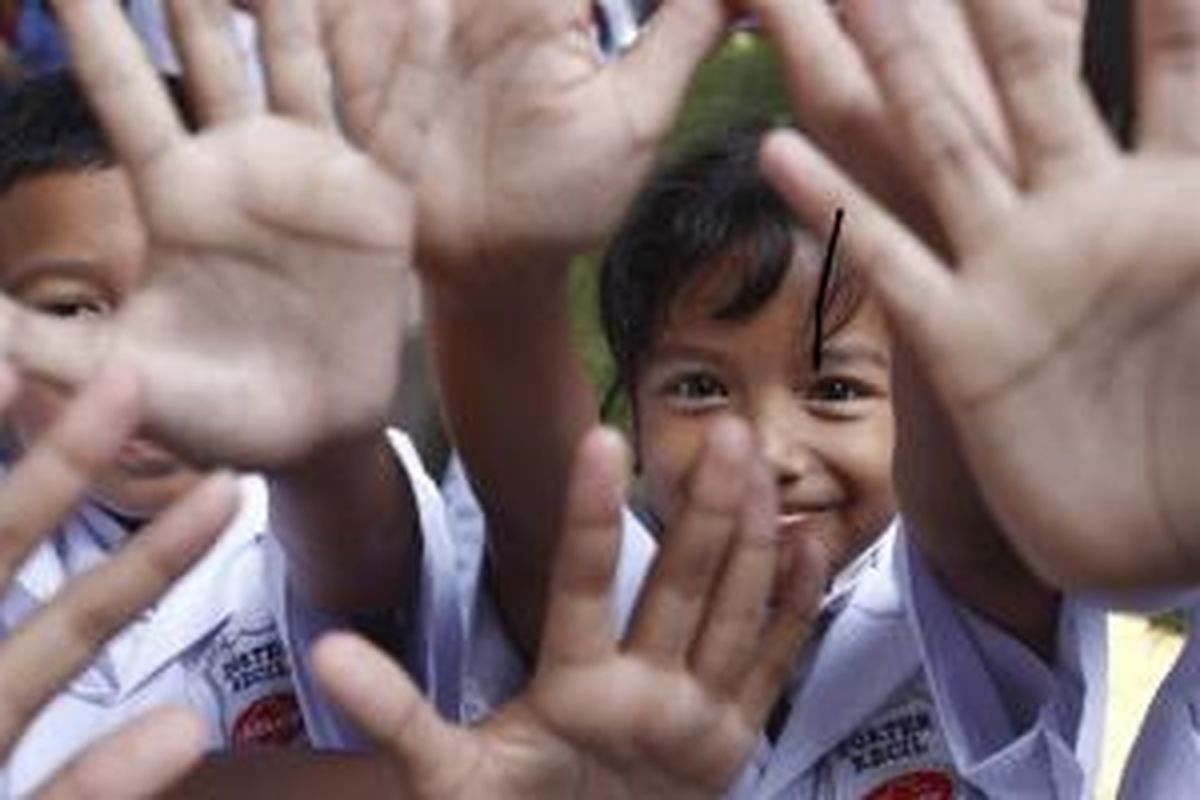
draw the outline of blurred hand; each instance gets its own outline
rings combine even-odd
[[[203,555],[232,517],[237,487],[227,475],[207,480],[139,533],[99,567],[73,579],[63,591],[0,644],[0,760],[9,752],[43,705],[82,669],[111,636],[158,598]],[[120,446],[138,424],[140,399],[137,382],[127,370],[109,370],[89,385],[38,443],[7,471],[0,485],[0,587],[7,589],[26,557],[80,501],[93,477],[117,456]],[[177,709],[156,711],[96,743],[50,779],[37,795],[45,798],[152,797],[182,775],[200,759],[206,742],[203,722],[189,713]],[[16,385],[8,369],[0,369],[0,402],[6,406]]]
[[[338,133],[315,0],[260,4],[261,56],[266,67],[269,110],[256,110],[232,34],[227,0],[173,0],[170,8],[199,132],[187,132],[115,0],[55,0],[55,6],[76,58],[76,69],[135,194],[148,237],[149,276],[143,289],[111,318],[89,326],[69,325],[6,307],[8,350],[22,366],[67,384],[80,383],[110,357],[134,364],[145,377],[146,413],[160,440],[193,459],[264,468],[293,462],[326,442],[374,432],[383,424],[395,384],[406,304],[401,282],[412,258],[413,195],[402,166],[420,155],[417,140],[392,149],[388,172],[346,143]],[[420,28],[404,54],[417,72],[436,60],[443,34],[436,0],[408,3]],[[417,93],[396,101],[393,114],[419,125],[435,98]]]
[[[801,543],[779,578],[774,492],[768,470],[756,457],[751,435],[742,424],[731,421],[715,428],[690,481],[690,500],[669,529],[624,642],[614,632],[611,590],[618,560],[626,455],[613,433],[591,433],[580,449],[570,493],[567,528],[557,560],[542,651],[535,677],[525,692],[475,729],[460,728],[441,720],[395,664],[360,640],[339,634],[319,644],[314,658],[318,674],[332,695],[375,739],[392,760],[402,796],[418,798],[698,798],[719,796],[751,757],[767,715],[792,674],[798,651],[806,642],[824,585],[825,569],[818,549]]]
[[[998,166],[989,142],[944,89],[944,81],[923,51],[911,6],[874,0],[847,2],[848,19],[887,101],[890,125],[919,169],[919,184],[949,241],[948,255],[940,256],[847,180],[817,148],[791,135],[769,143],[764,162],[778,184],[803,214],[815,220],[844,205],[852,222],[846,254],[863,266],[904,338],[914,347],[954,422],[975,475],[1019,551],[1041,575],[1060,584],[1129,584],[1192,581],[1200,574],[1200,500],[1192,485],[1200,444],[1200,372],[1194,363],[1200,334],[1200,240],[1190,207],[1200,189],[1200,114],[1193,100],[1200,81],[1200,2],[1141,3],[1138,27],[1140,126],[1135,152],[1119,153],[1085,94],[1072,59],[1063,58],[1047,8],[1036,0],[1002,3],[973,0],[965,4],[1013,143],[1015,171]]]

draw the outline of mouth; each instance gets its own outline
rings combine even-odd
[[[786,539],[810,534],[822,527],[830,512],[829,508],[811,508],[802,510],[794,509],[783,509],[777,518],[777,527],[780,537]]]
[[[142,439],[134,439],[125,443],[120,449],[114,462],[115,466],[128,475],[139,478],[155,478],[170,474],[180,467],[180,463],[172,454],[150,441]]]

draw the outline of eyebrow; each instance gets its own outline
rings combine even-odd
[[[0,265],[4,272],[0,286],[6,294],[18,293],[34,282],[49,277],[82,278],[94,278],[97,266],[96,262],[82,258],[45,258],[19,262],[13,265]]]
[[[826,343],[821,348],[821,367],[831,362],[840,365],[844,365],[859,362],[866,362],[886,370],[890,368],[890,358],[885,350],[868,344],[858,343]]]
[[[717,350],[701,347],[693,344],[666,342],[650,349],[647,353],[643,363],[647,366],[665,361],[676,360],[686,360],[725,363],[725,356]]]

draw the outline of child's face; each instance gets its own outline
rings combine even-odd
[[[737,276],[735,270],[709,269],[678,293],[662,330],[637,376],[634,403],[637,445],[648,500],[659,519],[670,519],[679,507],[685,479],[710,426],[721,414],[734,414],[746,420],[757,434],[760,447],[776,475],[780,501],[779,524],[782,536],[819,536],[838,570],[881,534],[895,510],[891,476],[894,429],[889,376],[890,344],[878,306],[866,299],[848,321],[825,339],[820,373],[813,373],[809,326],[818,274],[810,265],[799,264],[791,269],[775,295],[753,317],[723,321],[712,319],[712,308],[719,307]]]
[[[27,306],[59,316],[81,318],[114,313],[139,285],[145,270],[145,238],[127,181],[118,169],[89,172],[59,172],[24,180],[0,197],[0,290]],[[146,519],[157,514],[195,483],[198,473],[146,438],[134,438],[123,447],[116,461],[95,484],[92,496],[120,513]],[[8,416],[18,442],[24,447],[50,426],[68,400],[68,392],[41,382],[29,381]]]

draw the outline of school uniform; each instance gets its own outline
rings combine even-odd
[[[241,509],[211,550],[156,603],[132,622],[100,651],[95,660],[44,708],[20,738],[0,771],[0,796],[24,796],[88,744],[149,709],[167,704],[190,705],[208,724],[209,746],[223,751],[253,746],[344,746],[358,741],[352,728],[326,708],[310,676],[306,652],[313,639],[344,620],[316,611],[288,587],[283,550],[269,531],[267,487],[260,477],[241,479]],[[405,437],[394,434],[392,445],[412,484],[420,520],[422,558],[419,589],[409,612],[404,659],[411,673],[444,712],[455,714],[460,704],[462,617],[454,581],[452,548],[447,535],[441,498]],[[6,636],[46,602],[74,576],[110,557],[128,534],[110,513],[89,501],[31,554],[0,601],[0,634]]]
[[[823,629],[800,665],[788,695],[788,717],[774,743],[766,740],[727,798],[930,798],[1091,798],[1102,734],[1105,674],[1104,614],[1087,605],[1064,599],[1060,621],[1055,669],[1047,666],[1021,644],[952,600],[932,575],[920,552],[898,522],[860,559],[822,614]]]
[[[931,574],[922,555],[898,523],[837,577],[824,600],[817,633],[800,662],[769,735],[725,796],[731,800],[885,798],[1089,798],[1096,770],[1102,734],[1106,658],[1104,614],[1089,604],[1063,600],[1055,668],[1050,668],[1018,642],[955,602]],[[468,631],[465,695],[477,694],[469,715],[476,719],[520,689],[525,678],[524,665],[512,652],[484,584],[465,582],[465,597],[475,596]],[[620,619],[626,620],[656,549],[647,531],[631,515],[626,517],[619,574]],[[458,546],[471,554],[480,554],[484,525],[464,481],[443,484]],[[473,513],[474,534],[463,537]]]

